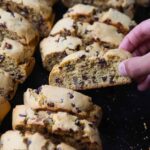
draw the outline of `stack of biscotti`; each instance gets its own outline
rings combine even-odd
[[[28,89],[24,94],[24,105],[17,105],[13,111],[13,121],[12,123],[14,131],[9,131],[3,134],[0,141],[1,145],[0,148],[3,150],[11,150],[18,149],[33,150],[37,149],[42,150],[43,147],[48,150],[61,148],[65,150],[84,150],[82,149],[91,150],[101,150],[102,148],[98,130],[97,128],[101,120],[102,116],[102,112],[101,107],[93,103],[91,97],[90,97],[69,89],[61,88],[48,85],[44,85],[36,89]]]
[[[125,84],[132,82],[128,77],[123,77],[119,74],[118,67],[120,62],[131,57],[131,54],[123,50],[116,49],[120,46],[119,45],[124,37],[136,24],[131,18],[115,9],[110,8],[108,11],[100,12],[98,8],[88,5],[78,4],[71,8],[70,8],[63,18],[56,23],[50,33],[50,35],[41,42],[40,46],[43,65],[49,72],[50,70],[49,84],[55,86],[64,87],[76,90],[83,90],[104,87]]]
[[[114,8],[119,10],[123,12],[131,17],[135,16],[134,15],[135,6],[134,8],[135,2],[135,0],[62,0],[63,4],[68,7],[71,7],[76,4],[83,3],[81,4],[86,4],[98,6],[98,7],[101,11],[108,10],[110,8]]]
[[[22,1],[14,0],[1,0],[0,7],[11,12],[15,12],[23,16],[29,21],[33,24],[33,25],[39,32],[41,37],[49,36],[48,35],[49,33],[53,23],[54,19],[54,15],[52,10],[52,6],[53,6],[56,0],[20,0]]]
[[[8,100],[10,100],[14,97],[17,87],[18,83],[23,83],[30,74],[33,68],[35,63],[35,59],[32,57],[34,53],[36,47],[38,43],[39,36],[37,31],[25,18],[18,14],[10,11],[11,10],[5,10],[0,8],[0,75],[1,79],[0,90],[0,95]]]
[[[21,133],[22,132],[15,130],[11,130],[13,131],[8,131],[4,134],[1,137],[0,149],[3,150],[77,150],[69,145],[68,145],[63,142],[58,143],[58,144],[53,142],[48,138],[39,133],[33,133],[29,132]]]

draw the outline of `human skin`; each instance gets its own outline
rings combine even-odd
[[[124,61],[121,64],[120,62],[119,69],[120,73],[124,76],[128,76],[137,81],[138,85],[138,89],[141,91],[143,91],[149,88],[150,88],[150,19],[149,19],[145,21],[136,26],[123,40],[119,47],[120,48],[128,51],[132,53],[134,57]]]

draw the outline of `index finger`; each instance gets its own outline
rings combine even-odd
[[[135,49],[136,51],[136,48],[149,39],[150,39],[150,19],[149,19],[145,21],[136,26],[134,29],[129,32],[123,40],[119,47],[120,48],[124,49],[128,51],[133,52]]]

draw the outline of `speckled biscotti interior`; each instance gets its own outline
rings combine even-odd
[[[8,131],[4,134],[1,136],[1,140],[0,146],[1,150],[29,150],[44,150],[42,149],[49,150],[55,150],[59,149],[64,150],[77,150],[77,149],[69,145],[64,143],[64,142],[57,143],[57,142],[50,139],[46,137],[39,133],[32,133],[28,132],[22,133],[19,131],[15,130],[11,130],[9,131]]]

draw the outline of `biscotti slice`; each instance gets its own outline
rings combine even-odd
[[[97,105],[93,104],[91,97],[89,97],[80,93],[73,91],[69,89],[61,88],[48,85],[44,85],[35,90],[31,89],[28,89],[24,94],[24,104],[29,107],[35,110],[48,110],[53,112],[57,112],[62,111],[70,113],[75,115],[82,119],[86,119],[94,123],[98,124],[100,121],[102,117],[102,108]]]
[[[99,21],[104,22],[104,23],[116,26],[119,32],[126,34],[127,33],[136,25],[135,21],[134,21],[128,16],[122,13],[117,10],[111,8],[111,10],[110,8],[107,12],[103,12],[103,13],[99,15]]]
[[[33,28],[32,24],[29,23],[25,18],[18,14],[13,12],[1,9],[0,10],[0,42],[2,42],[4,38],[7,38],[18,41],[19,42],[26,46],[26,47],[32,51],[34,51],[36,46],[38,42],[38,31]]]
[[[119,11],[115,9],[111,8],[108,11],[100,13],[101,12],[97,11],[97,8],[89,5],[78,4],[68,10],[68,12],[63,16],[66,17],[70,17],[76,20],[80,20],[89,22],[89,23],[97,21],[107,23],[105,24],[115,25],[113,26],[117,27],[118,31],[125,34],[129,32],[136,24],[130,17]]]
[[[101,143],[98,131],[94,124],[86,120],[79,119],[79,118],[73,115],[63,112],[54,113],[47,111],[35,111],[23,105],[19,105],[21,106],[16,106],[16,107],[13,111],[13,129],[18,129],[16,130],[24,131],[28,130],[32,132],[40,132],[44,134],[48,133],[52,136],[54,136],[63,140],[67,143],[75,147],[79,146],[88,150],[100,150],[101,148]]]
[[[11,130],[9,131],[8,131],[1,136],[0,145],[0,149],[3,150],[59,150],[57,149],[66,150],[76,150],[76,149],[62,142],[57,144],[52,142],[49,138],[44,137],[42,134],[38,133],[32,133],[28,132],[22,133],[19,131],[15,130]]]
[[[48,36],[49,33],[53,23],[54,17],[52,12],[52,8],[50,2],[47,1],[49,0],[24,0],[20,1],[16,0],[2,0],[1,4],[0,5],[3,9],[8,10],[12,12],[15,12],[23,16],[28,20],[36,27],[39,32],[42,38],[43,37]]]
[[[32,71],[35,64],[35,58],[32,57],[27,60],[23,63],[21,63],[19,64],[14,61],[15,60],[10,57],[4,54],[0,54],[0,68],[6,72],[11,76],[11,78],[15,80],[16,82],[23,83],[30,74]]]
[[[18,41],[7,38],[4,38],[2,42],[1,41],[0,50],[0,55],[4,55],[3,54],[9,57],[15,61],[13,62],[20,64],[18,63],[22,63],[24,62],[29,58],[33,56],[34,52],[33,50],[30,50],[25,46],[19,42]]]
[[[112,26],[113,25],[108,25],[104,23],[96,22],[95,22],[91,25],[87,26],[86,32],[82,35],[85,40],[88,41],[94,40],[95,41],[99,41],[100,44],[107,48],[117,48],[121,42],[123,40],[124,36],[123,34],[118,32],[116,27]]]
[[[68,35],[70,35],[74,36],[79,37],[84,40],[85,43],[90,43],[96,41],[97,41],[102,45],[104,45],[104,47],[111,48],[117,48],[123,39],[125,35],[121,33],[119,33],[117,28],[115,27],[114,26],[99,22],[95,22],[92,24],[90,24],[86,22],[79,22],[74,20],[70,18],[63,18],[55,24],[55,25],[51,31],[50,35],[53,36],[59,34],[60,34],[65,37]]]
[[[8,101],[4,98],[0,96],[0,125],[1,123],[7,114],[10,110],[11,107]]]
[[[1,69],[0,70],[0,77],[1,81],[0,86],[0,96],[2,96],[6,98],[7,100],[11,100],[14,96],[15,95],[18,84],[10,77],[10,75]]]
[[[42,57],[43,65],[48,71],[51,71],[54,65],[58,63],[66,56],[76,51],[80,50],[82,45],[82,41],[81,39],[77,37],[69,36],[64,37],[59,35],[55,35],[57,36],[50,36],[46,38],[41,42],[40,47]]]
[[[50,150],[55,150],[54,144],[49,140],[44,138],[41,134],[37,133],[33,134],[29,133],[21,133],[20,131],[14,130],[15,131],[11,130],[13,131],[8,131],[1,136],[1,138],[0,143],[1,141],[0,148],[2,150],[41,150],[45,148],[45,149]]]
[[[98,13],[98,8],[94,7],[95,6],[80,4],[76,4],[76,5],[69,9],[68,10],[65,14],[64,17],[70,17],[76,20],[79,20],[90,21],[96,13],[97,11]]]
[[[134,16],[134,8],[135,0],[62,0],[62,2],[63,2],[65,6],[70,7],[74,6],[76,4],[80,4],[80,3],[92,5],[98,6],[98,7],[100,11],[107,10],[110,8],[115,8],[123,12],[132,17]]]
[[[97,56],[93,55],[93,56],[89,53],[87,53],[84,51],[77,52],[66,57],[63,60],[60,64],[55,66],[51,72],[49,78],[49,84],[55,86],[63,87],[76,90],[82,90],[98,88],[126,84],[131,82],[131,78],[121,76],[118,70],[119,63],[131,57],[130,53],[126,51],[117,49],[112,49],[107,52],[102,56]]]

